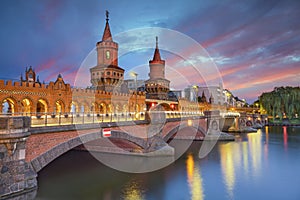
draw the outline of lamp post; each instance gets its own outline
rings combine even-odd
[[[131,76],[134,76],[135,78],[135,87],[136,91],[135,98],[135,110],[134,108],[135,112],[134,118],[136,119],[137,117],[137,107],[136,109],[137,105],[137,78],[138,74],[134,72],[131,72]]]

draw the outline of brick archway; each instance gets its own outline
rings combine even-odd
[[[7,103],[8,105],[8,113],[12,113],[19,112],[19,107],[18,107],[16,98],[9,96],[4,98],[1,101],[1,105],[2,107],[4,103]],[[2,114],[2,109],[1,112]]]
[[[54,160],[59,157],[63,154],[78,146],[90,141],[98,139],[102,136],[101,135],[98,130],[96,131],[89,132],[85,134],[81,134],[76,131],[72,131],[68,132],[68,137],[65,133],[64,137],[61,133],[47,133],[38,136],[32,135],[28,138],[27,144],[29,143],[34,150],[31,150],[30,153],[26,152],[26,161],[31,163],[32,166],[35,171],[38,172],[47,165]],[[41,142],[36,144],[36,140],[38,140]],[[47,139],[48,138],[52,138],[52,141]],[[54,140],[56,137],[56,141]]]
[[[167,133],[163,135],[163,138],[165,142],[167,142],[175,136],[180,137],[180,132],[187,129],[191,129],[193,131],[190,131],[190,135],[185,135],[186,139],[203,139],[205,137],[206,133],[206,132],[202,127],[198,126],[190,126],[186,124],[181,124],[172,129]],[[194,130],[194,134],[193,132]]]

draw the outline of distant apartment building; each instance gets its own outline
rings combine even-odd
[[[227,98],[225,92],[225,91],[221,85],[219,86],[215,86],[199,87],[197,88],[198,92],[197,91],[198,96],[202,97],[204,93],[204,95],[209,103],[213,104],[222,105],[227,105]]]
[[[128,80],[124,80],[123,83],[123,87],[124,87],[129,90],[134,91],[138,89],[138,91],[145,91],[145,80],[139,80],[135,81],[135,79],[126,79]]]

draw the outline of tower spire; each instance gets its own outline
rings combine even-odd
[[[108,23],[109,19],[109,12],[110,11],[106,10],[106,20]]]
[[[106,24],[103,35],[102,40],[103,41],[112,41],[112,37],[110,29],[109,22],[108,23],[109,19],[109,12],[110,11],[106,10]]]
[[[153,61],[161,61],[161,58],[158,46],[158,38],[156,35],[156,47],[153,58]]]

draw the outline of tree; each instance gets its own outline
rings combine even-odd
[[[266,93],[262,93],[260,97],[259,96],[259,101],[261,112],[264,111],[268,114],[273,116],[273,118],[277,117],[278,116],[281,120],[284,115],[291,119],[292,118],[296,116],[297,113],[299,116],[300,108],[300,88],[298,87],[291,87],[287,86],[289,87],[275,87],[273,91]]]

